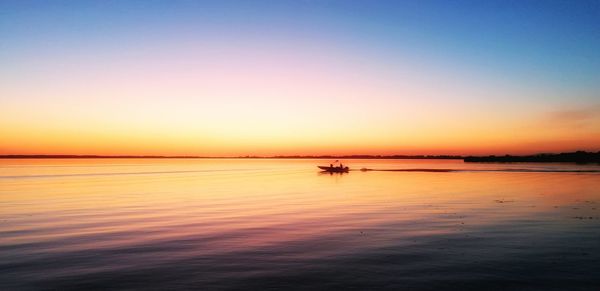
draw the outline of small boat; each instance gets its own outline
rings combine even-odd
[[[316,166],[323,171],[328,172],[337,172],[341,173],[350,171],[349,170],[349,167],[342,167],[344,168],[339,167],[321,166]]]

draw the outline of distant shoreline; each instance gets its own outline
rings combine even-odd
[[[498,156],[494,155],[484,156],[435,155],[342,155],[338,156],[328,155],[306,156],[299,155],[257,156],[212,157],[208,156],[172,156],[150,155],[49,155],[0,155],[0,159],[430,159],[463,160],[464,162],[489,163],[529,163],[527,162],[540,163],[600,163],[600,152],[595,152],[575,151],[577,152],[560,153],[556,154],[550,153],[516,156],[510,155]]]

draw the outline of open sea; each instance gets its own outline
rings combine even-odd
[[[344,164],[356,169],[344,174],[319,173],[316,165],[329,165],[330,160],[295,159],[0,159],[0,290],[164,290],[183,289],[206,290],[320,290],[325,289],[388,290],[600,290],[600,166],[567,164],[488,164],[464,163],[460,160],[343,160]],[[358,171],[364,167],[374,171]]]

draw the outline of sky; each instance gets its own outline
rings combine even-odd
[[[336,1],[328,0],[264,1],[0,1],[0,154],[192,155],[210,156],[358,154],[522,154],[581,150],[600,151],[600,1]]]

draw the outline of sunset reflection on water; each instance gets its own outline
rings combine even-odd
[[[529,282],[527,278],[546,279],[554,284],[580,282],[583,287],[598,281],[591,270],[599,267],[600,223],[600,175],[596,173],[556,172],[479,172],[475,170],[518,168],[598,169],[598,165],[519,165],[471,164],[450,160],[350,160],[345,162],[353,168],[442,168],[472,170],[463,172],[351,172],[347,174],[321,175],[314,166],[330,162],[325,160],[208,159],[180,160],[109,159],[101,160],[1,160],[0,184],[0,284],[10,289],[63,288],[143,287],[164,288],[171,286],[230,288],[296,287],[325,286],[387,287],[400,285],[427,290],[425,281],[442,282],[452,275],[453,280],[466,280],[466,287],[485,288],[505,276],[516,283]],[[526,266],[539,269],[522,273],[518,271]],[[564,280],[556,283],[559,272]]]

